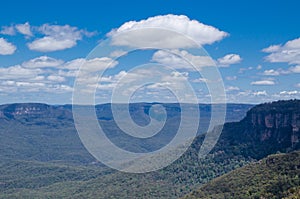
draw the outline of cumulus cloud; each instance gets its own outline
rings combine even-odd
[[[264,85],[275,85],[275,82],[272,80],[261,80],[259,81],[255,81],[251,82],[251,85],[259,85],[257,86]]]
[[[234,91],[238,91],[241,89],[239,87],[233,86],[229,86],[227,87],[226,88],[227,93],[228,92]]]
[[[282,45],[272,45],[268,47],[263,49],[262,51],[268,53],[270,53],[275,52],[280,50],[281,46]]]
[[[192,80],[192,82],[199,83],[207,83],[210,81],[206,78],[203,78],[202,77]]]
[[[120,27],[111,31],[106,35],[112,37],[112,45],[118,45],[138,47],[147,46],[159,48],[178,48],[193,47],[195,46],[195,42],[199,45],[211,44],[217,41],[221,40],[229,34],[222,31],[212,26],[206,25],[196,20],[190,20],[187,16],[181,15],[174,15],[170,14],[168,15],[163,15],[147,18],[149,19],[138,21],[130,21],[125,23]],[[186,38],[190,38],[195,41],[192,42]],[[123,33],[120,37],[119,33]],[[161,29],[159,31],[156,29]]]
[[[266,91],[265,90],[263,91],[257,91],[253,92],[253,95],[256,96],[264,96],[268,95]]]
[[[295,95],[300,94],[300,91],[299,91],[293,90],[295,91],[282,91],[278,94],[283,95]]]
[[[27,68],[21,65],[17,65],[4,68],[0,68],[0,90],[6,93],[27,92],[25,93],[32,92],[59,93],[68,92],[73,90],[69,85],[64,85],[63,82],[66,82],[66,78],[59,75],[57,75],[57,71],[54,67],[52,70],[44,70],[43,66],[40,68],[31,67],[33,68]]]
[[[300,73],[300,65],[296,65],[298,66],[294,66],[287,68],[289,69],[284,69],[280,68],[276,69],[265,70],[262,74],[266,76],[273,76],[286,75],[296,73]]]
[[[300,65],[296,65],[298,66],[290,67],[289,70],[292,74],[293,73],[300,73]]]
[[[281,74],[280,70],[271,69],[269,70],[265,70],[263,73],[263,75],[270,76],[277,76]]]
[[[117,87],[123,87],[127,89],[122,90],[122,95],[128,94],[137,90],[144,92],[144,94],[150,91],[156,91],[160,92],[167,88],[174,88],[178,89],[182,88],[185,84],[184,84],[188,79],[189,74],[186,72],[170,71],[166,73],[160,70],[149,70],[145,68],[140,68],[129,72],[125,71],[121,71],[115,75],[107,76],[102,76],[100,80],[96,77],[82,79],[82,81],[85,85],[83,92],[91,92],[96,88],[101,91],[101,96],[105,92],[112,92],[113,89]],[[152,77],[156,80],[152,83],[144,85],[146,87],[141,87],[140,81],[142,81]],[[163,97],[163,93],[159,93],[159,96]]]
[[[296,90],[283,90],[278,93],[273,94],[273,97],[280,100],[284,99],[299,98],[300,96],[300,91]]]
[[[78,70],[82,64],[83,65],[85,63],[85,59],[83,58],[76,58],[78,59],[74,59],[65,63],[63,66],[63,69],[74,70]]]
[[[126,55],[128,52],[121,50],[117,50],[113,51],[111,54],[110,52],[110,57],[117,58],[115,57],[120,57]]]
[[[62,60],[57,59],[46,56],[41,56],[36,58],[35,58],[28,61],[23,62],[22,65],[23,66],[27,68],[36,68],[51,67],[55,67],[59,66],[65,62]]]
[[[0,55],[10,55],[14,53],[17,48],[15,48],[17,47],[3,38],[0,38]]]
[[[77,71],[73,71],[73,75],[78,75],[76,80],[83,88],[80,89],[85,90],[87,90],[82,92],[89,92],[96,88],[98,84],[99,79],[98,78],[98,72],[102,71],[108,68],[112,68],[116,66],[118,63],[118,61],[116,61],[108,57],[102,57],[100,58],[95,58],[87,60],[83,60],[83,64],[79,67],[81,67],[80,73]],[[72,76],[72,74],[64,74],[61,70],[60,75]],[[82,60],[77,60],[73,63],[77,64],[82,61]],[[69,65],[67,66],[70,67],[74,67],[74,65],[73,66]]]
[[[76,41],[78,40],[66,39],[59,39],[51,37],[43,37],[45,38],[38,39],[28,44],[29,49],[32,50],[43,52],[48,52],[62,50],[74,47],[76,45]]]
[[[41,92],[53,94],[54,93],[61,93],[70,92],[74,89],[68,85],[52,83],[37,82],[27,81],[14,81],[10,80],[8,81],[2,81],[0,84],[0,89],[7,93],[24,92],[26,93],[31,92]]]
[[[0,89],[2,93],[31,92],[41,92],[47,94],[72,92],[73,88],[69,85],[73,80],[76,73],[83,63],[83,69],[84,75],[80,78],[92,82],[98,82],[97,74],[95,76],[95,71],[101,70],[108,66],[109,67],[114,67],[117,63],[112,59],[107,57],[95,58],[88,60],[81,58],[72,60],[65,63],[64,61],[46,56],[42,56],[23,62],[22,64],[0,68]],[[113,88],[114,84],[113,84],[116,80],[111,78],[120,78],[119,76],[112,77],[114,76],[101,78],[105,81]]]
[[[159,92],[159,96],[162,97],[164,96],[167,88],[178,90],[182,90],[185,89],[185,84],[188,80],[189,73],[186,72],[170,71],[166,73],[159,70],[154,70],[140,69],[136,69],[138,70],[127,72],[123,71],[111,78],[112,81],[108,84],[100,84],[100,87],[97,88],[104,88],[111,89],[116,87],[117,85],[126,88],[121,94],[127,94],[139,90],[145,93],[154,91]],[[153,77],[155,80],[154,82],[147,85],[143,85],[146,87],[141,88],[139,83],[137,84],[135,83],[142,81],[140,80],[149,79],[149,77]]]
[[[65,77],[64,77],[57,75],[51,75],[47,77],[48,80],[56,82],[62,82],[66,81]]]
[[[74,27],[67,25],[62,26],[58,25],[56,25],[44,24],[38,28],[38,31],[45,36],[41,38],[39,38],[28,44],[29,49],[31,50],[43,52],[49,52],[62,50],[74,47],[77,43],[78,41],[82,40],[83,36],[91,36],[95,33],[88,32],[84,30],[80,30],[76,27]]]
[[[158,63],[178,69],[183,69],[194,70],[193,65],[199,71],[202,67],[213,66],[215,65],[214,61],[208,56],[199,56],[193,55],[188,52],[184,50],[179,50],[175,49],[170,51],[159,50],[154,53],[152,57],[152,61],[158,62]]]
[[[84,61],[84,62],[81,69],[82,69],[83,73],[84,72],[92,73],[101,71],[106,69],[107,68],[111,68],[115,67],[118,63],[119,62],[115,60],[108,57],[99,57],[101,58],[96,58],[85,60]]]
[[[225,57],[220,58],[216,61],[218,61],[218,66],[223,67],[228,67],[230,65],[240,63],[242,61],[242,57],[241,59],[240,55],[236,54],[228,54],[224,56]]]
[[[238,90],[240,91],[231,92],[227,92],[226,99],[227,97],[228,102],[239,102],[243,101],[245,103],[256,103],[265,102],[270,100],[270,94],[265,90]]]
[[[26,78],[33,78],[37,76],[42,73],[42,70],[38,69],[28,69],[23,67],[19,65],[14,65],[16,66],[11,66],[7,68],[0,68],[0,79],[7,79],[14,80],[12,79],[18,80]]]
[[[267,91],[263,90],[264,91],[257,91],[247,90],[245,91],[241,91],[237,94],[238,96],[247,97],[253,97],[262,96],[266,96],[268,95]]]
[[[27,22],[23,24],[17,24],[15,27],[18,32],[24,35],[29,37],[32,36],[33,36],[33,34],[31,30],[31,26],[30,26],[29,22]]]
[[[14,26],[3,26],[0,32],[0,34],[7,35],[11,35],[9,36],[15,35],[15,30]]]
[[[298,38],[287,42],[283,45],[273,45],[269,47],[262,50],[263,52],[270,53],[269,55],[265,57],[266,60],[273,63],[284,62],[288,63],[289,64],[300,64],[300,38]]]

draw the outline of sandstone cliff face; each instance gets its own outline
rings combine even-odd
[[[251,122],[254,127],[258,127],[262,126],[268,128],[276,128],[288,127],[292,126],[296,132],[297,130],[298,132],[300,125],[300,113],[298,113],[292,112],[284,114],[280,113],[260,113],[252,112],[251,115]]]
[[[279,144],[283,142],[291,142],[292,147],[300,141],[300,109],[299,104],[300,104],[299,100],[291,102],[297,102],[296,105],[293,103],[286,105],[288,107],[284,107],[284,105],[280,106],[277,104],[272,103],[270,104],[266,104],[264,108],[254,108],[248,112],[247,117],[245,118],[256,131],[256,137],[261,141],[265,141],[273,139]]]
[[[56,117],[71,118],[71,112],[61,107],[52,106],[44,104],[34,103],[25,103],[21,104],[17,104],[1,105],[0,108],[0,119],[27,118],[54,118]]]
[[[42,104],[11,104],[9,105],[2,105],[0,108],[0,116],[10,115],[13,116],[29,115],[33,115],[42,114],[48,111],[49,111],[49,106]]]

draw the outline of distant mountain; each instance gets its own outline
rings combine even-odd
[[[0,119],[13,120],[17,120],[22,121],[22,119],[29,121],[35,119],[50,119],[57,119],[57,121],[64,120],[72,120],[72,105],[50,105],[38,103],[19,103],[13,104],[0,105]],[[181,109],[180,104],[174,103],[133,103],[131,104],[114,104],[117,108],[121,110],[126,110],[129,106],[129,111],[134,121],[139,124],[144,125],[149,122],[149,110],[151,106],[159,104],[165,107],[169,118],[176,118],[180,117]],[[226,104],[226,122],[239,121],[247,114],[245,113],[254,106],[250,104]],[[114,119],[111,108],[111,104],[102,104],[94,106],[99,120],[102,121],[113,121]],[[206,124],[210,120],[212,104],[199,104],[199,108],[201,119],[200,123]],[[202,130],[200,130],[203,134],[205,131],[204,126],[201,126]],[[214,105],[217,110],[219,106],[224,106],[216,104],[218,105]],[[189,106],[189,104],[184,104],[184,106]],[[84,108],[89,106],[81,106]]]
[[[12,108],[13,117],[9,117],[3,112],[0,122],[1,129],[0,134],[1,160],[0,173],[7,173],[7,175],[0,175],[0,198],[13,198],[19,196],[25,196],[29,198],[150,198],[176,198],[181,197],[193,190],[215,178],[238,168],[277,152],[287,152],[299,149],[299,114],[300,100],[290,100],[264,104],[253,107],[247,112],[251,105],[232,105],[232,122],[226,123],[217,144],[206,158],[198,160],[198,151],[206,135],[200,132],[186,153],[171,165],[159,171],[143,174],[128,174],[112,170],[102,166],[89,155],[81,144],[75,130],[72,118],[68,116],[71,112],[71,107],[67,105],[63,106],[46,106],[47,110],[56,110],[57,114],[51,113],[48,119],[39,116],[35,117],[33,113],[29,116],[28,111],[17,115],[16,109]],[[119,131],[111,118],[109,104],[97,106],[98,121],[105,126],[112,140],[122,138],[126,145],[126,137],[119,136]],[[145,103],[141,104],[135,104],[129,109],[139,123],[147,121],[147,108],[150,104]],[[161,144],[150,141],[134,144],[131,149],[146,151]],[[180,110],[176,104],[165,104],[170,112],[170,121],[175,121]],[[76,169],[86,170],[87,175],[76,175]],[[207,116],[210,111],[209,105],[199,105],[203,110],[207,110]],[[56,116],[62,114],[61,110],[66,111],[63,115],[65,119],[60,119]],[[28,164],[32,164],[33,171]],[[237,122],[239,116],[241,121]],[[162,139],[161,143],[167,141]]]
[[[81,164],[86,164],[96,161],[86,150],[83,146],[77,134],[74,124],[71,105],[51,105],[36,103],[22,103],[14,104],[0,105],[0,144],[1,150],[0,157],[28,160],[41,161],[48,161]],[[113,118],[111,108],[111,104],[96,105],[96,110],[99,121],[107,135],[111,140],[128,150],[139,152],[151,151],[159,148],[169,142],[177,128],[180,118],[180,104],[161,104],[167,108],[168,118],[167,126],[161,134],[151,139],[131,141],[129,146],[128,141],[131,137],[123,133],[118,127]],[[144,125],[149,122],[149,109],[154,103],[135,103],[128,106],[132,117],[137,124]],[[226,121],[237,121],[244,117],[252,105],[242,104],[229,104],[227,108],[228,116]],[[199,107],[201,114],[199,133],[203,133],[207,130],[210,117],[211,106],[208,104],[200,104]],[[127,105],[122,103],[118,108],[126,111]]]
[[[299,151],[289,153],[272,155],[255,163],[252,163],[246,166],[233,171],[209,182],[197,190],[185,196],[184,199],[194,199],[198,198],[205,199],[218,199],[231,198],[235,199],[246,198],[266,198],[270,199],[292,198],[296,199],[300,197],[300,151]]]

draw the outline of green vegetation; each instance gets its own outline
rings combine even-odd
[[[184,155],[168,167],[158,171],[144,174],[127,174],[110,169],[97,162],[85,149],[81,143],[75,130],[69,106],[46,106],[38,104],[39,111],[35,113],[16,114],[16,107],[22,111],[22,105],[6,106],[0,107],[0,146],[1,150],[0,157],[0,198],[179,198],[215,178],[274,153],[292,151],[300,148],[299,144],[291,146],[290,139],[292,129],[288,128],[284,131],[280,129],[253,126],[249,114],[240,122],[227,123],[224,128],[217,144],[208,156],[203,159],[198,160],[198,152],[205,135],[199,135]],[[128,137],[120,136],[114,122],[108,112],[107,107],[102,106],[97,109],[100,113],[99,118],[109,134],[111,140],[117,139],[121,146],[126,144]],[[160,146],[160,142],[155,143],[156,140],[150,140],[141,144],[135,143],[130,146],[129,150],[148,151],[152,147],[156,148]],[[293,197],[299,189],[291,186],[282,191],[283,196]],[[284,106],[289,110],[288,114],[295,113],[298,107],[294,103],[300,104],[299,100],[289,105],[289,102]],[[169,109],[174,111],[170,120],[173,124],[179,109],[169,103]],[[271,136],[265,140],[260,139],[261,132],[268,131]],[[145,113],[136,105],[133,110],[137,115]],[[239,118],[245,108],[241,105],[232,105],[242,111],[238,111]],[[166,130],[171,136],[174,131],[175,124]],[[208,105],[201,108],[209,110]],[[231,119],[236,118],[231,112]],[[161,139],[162,144],[167,139]],[[141,118],[134,116],[141,122]],[[31,110],[29,105],[24,106]],[[232,112],[238,109],[232,108]]]
[[[230,158],[223,154],[212,154],[198,163],[197,149],[191,147],[185,155],[168,167],[162,170],[145,174],[130,174],[114,171],[98,164],[85,166],[75,165],[71,166],[61,162],[57,163],[40,162],[32,161],[21,161],[7,160],[0,165],[0,173],[2,173],[0,180],[0,198],[17,198],[21,196],[31,198],[133,198],[177,198],[188,193],[200,185],[207,182],[211,179],[248,163],[243,157],[238,157]]]
[[[295,112],[300,112],[300,105],[299,100],[295,99],[291,100],[282,100],[274,102],[265,103],[257,105],[250,110],[253,112],[259,112],[263,113],[276,112],[283,113],[281,114],[287,113],[292,111]]]
[[[286,154],[280,154],[272,155],[255,163],[252,163],[242,168],[233,171],[209,182],[203,186],[198,190],[193,192],[185,197],[187,199],[199,198],[208,199],[219,199],[230,198],[234,199],[247,198],[265,198],[269,199],[290,198],[300,198],[300,151]]]

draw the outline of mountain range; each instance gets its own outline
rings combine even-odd
[[[231,104],[227,105],[227,112],[226,121],[220,137],[214,149],[203,159],[198,159],[198,153],[205,136],[206,125],[210,118],[210,105],[200,104],[199,109],[203,116],[198,134],[185,154],[169,166],[161,170],[144,174],[134,174],[124,173],[110,169],[95,160],[85,149],[77,135],[72,116],[72,110],[70,105],[58,105],[54,106],[42,104],[10,104],[0,106],[0,146],[1,150],[0,183],[0,198],[18,198],[22,197],[35,198],[167,198],[179,198],[201,187],[201,192],[205,184],[218,177],[244,166],[255,164],[270,154],[292,152],[300,148],[299,140],[300,134],[300,100],[289,100],[257,105]],[[99,122],[105,126],[111,139],[120,139],[117,132],[119,131],[111,115],[110,104],[96,105],[96,110]],[[131,104],[130,112],[137,123],[144,124],[149,120],[148,111],[151,104],[147,103]],[[155,149],[168,140],[161,139],[161,143],[145,142],[133,144],[133,150],[146,151]],[[167,108],[169,120],[176,123],[180,108],[178,104],[162,104]],[[122,142],[126,148],[126,137],[121,137]]]

